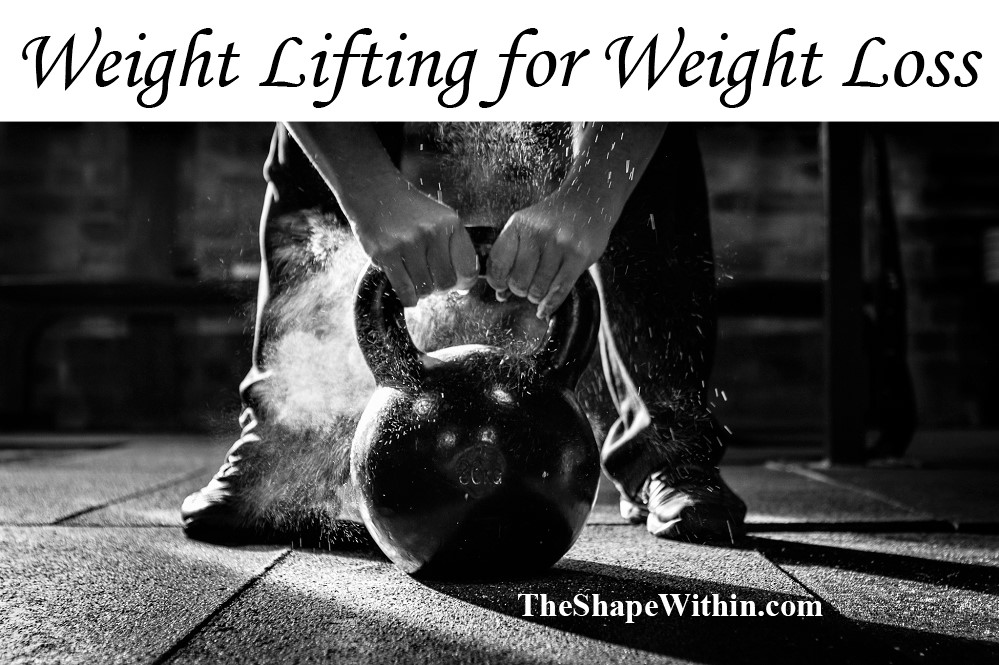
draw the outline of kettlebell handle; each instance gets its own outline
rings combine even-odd
[[[574,390],[590,360],[597,342],[600,325],[601,310],[599,296],[595,283],[589,272],[585,271],[579,278],[568,296],[549,322],[547,334],[539,347],[533,354],[535,363],[543,377]]]
[[[370,262],[359,278],[355,291],[354,314],[356,339],[378,386],[411,386],[420,382],[426,354],[419,350],[413,341],[406,324],[404,307],[384,272]]]
[[[404,308],[384,272],[369,262],[358,281],[354,305],[356,338],[378,385],[419,385],[428,355],[415,346],[406,324]],[[532,357],[542,379],[573,389],[592,356],[600,326],[600,303],[596,287],[589,273],[585,271],[549,323],[547,333]]]

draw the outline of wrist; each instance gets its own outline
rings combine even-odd
[[[552,205],[567,209],[576,210],[580,223],[595,224],[601,227],[613,228],[623,210],[626,198],[606,187],[604,182],[602,190],[598,183],[591,183],[578,179],[574,182],[571,176],[552,194]]]

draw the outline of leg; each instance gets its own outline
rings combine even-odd
[[[650,531],[662,536],[689,539],[731,539],[742,533],[745,506],[722,481],[717,470],[727,437],[710,412],[706,396],[716,332],[714,267],[703,173],[695,138],[688,127],[671,125],[616,227],[609,246],[595,270],[604,296],[605,322],[601,334],[602,379],[593,371],[582,394],[607,431],[602,453],[603,465],[622,493],[624,514],[634,521],[646,520]],[[611,398],[611,405],[597,398],[604,388]]]
[[[355,346],[350,325],[343,325],[357,268],[351,265],[364,262],[340,217],[334,197],[281,126],[275,132],[265,170],[268,185],[260,225],[261,266],[251,369],[240,386],[242,435],[229,452],[221,469],[205,488],[187,498],[181,510],[188,536],[208,541],[231,541],[350,540],[362,532],[338,521],[342,490],[346,485],[349,441],[353,430],[353,411],[334,386],[361,389],[371,381],[355,362],[352,377],[334,364],[345,356],[343,348]]]

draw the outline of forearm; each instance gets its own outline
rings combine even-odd
[[[584,123],[574,126],[574,156],[566,177],[553,193],[541,201],[512,215],[490,251],[487,279],[498,294],[508,290],[537,304],[539,318],[548,318],[560,306],[582,272],[598,260],[606,249],[611,233],[636,185],[654,155],[665,130],[663,124]]]
[[[581,195],[592,200],[600,212],[600,219],[593,221],[614,226],[630,196],[652,158],[665,131],[665,123],[575,123],[573,130],[573,160],[567,175],[557,193]]]
[[[287,123],[288,129],[332,191],[363,249],[376,265],[385,271],[404,306],[414,306],[420,296],[457,285],[467,289],[477,277],[475,252],[456,212],[413,188],[396,169],[371,125],[358,123],[334,123],[306,124]]]
[[[374,209],[385,197],[385,193],[394,188],[405,186],[403,178],[394,165],[372,126],[368,123],[285,123],[289,132],[302,149],[331,190],[352,226],[364,225],[379,217]]]

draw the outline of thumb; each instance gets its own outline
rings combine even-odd
[[[509,275],[513,267],[519,247],[519,238],[514,224],[508,222],[505,226],[492,246],[487,263],[487,280],[489,284],[496,292],[507,291]]]
[[[470,237],[465,227],[459,225],[450,238],[450,256],[457,280],[457,288],[462,289],[467,289],[473,286],[478,277],[477,257]]]

